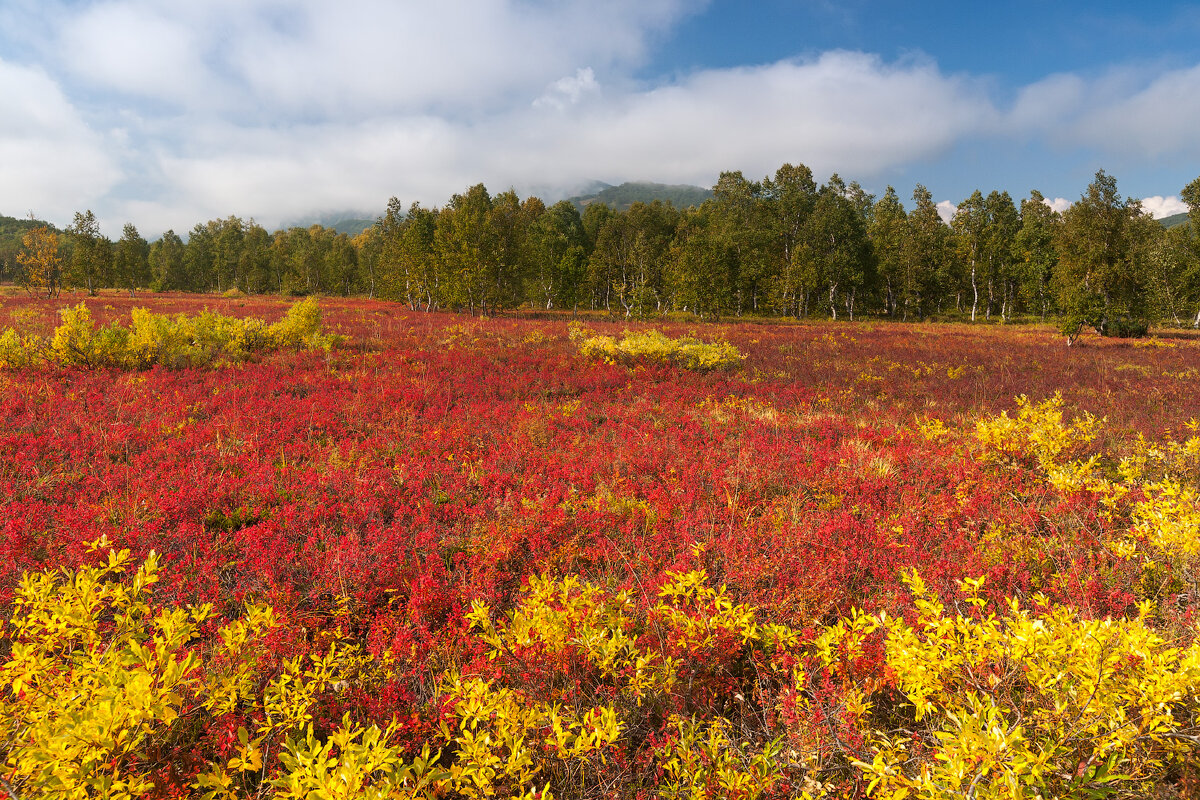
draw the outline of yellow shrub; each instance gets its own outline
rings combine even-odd
[[[673,339],[654,329],[635,332],[626,332],[620,340],[613,337],[600,335],[584,338],[579,344],[581,352],[586,356],[614,363],[621,363],[643,360],[674,364],[689,369],[701,371],[733,368],[741,365],[745,356],[731,344],[725,341],[706,343],[691,337]]]
[[[1200,437],[1192,436],[1181,442],[1170,439],[1153,445],[1140,436],[1129,453],[1116,464],[1117,479],[1105,478],[1100,468],[1101,460],[1115,461],[1106,453],[1080,454],[1081,449],[1092,443],[1103,421],[1086,414],[1068,423],[1062,420],[1062,398],[1057,396],[1035,405],[1022,395],[1017,401],[1020,410],[1015,420],[1006,414],[977,422],[975,433],[984,459],[1001,462],[1032,456],[1044,472],[1048,483],[1064,495],[1083,490],[1095,493],[1107,519],[1114,527],[1104,545],[1121,558],[1141,557],[1145,566],[1164,561],[1172,564],[1182,584],[1200,590],[1200,494],[1195,487],[1200,480]]]
[[[149,745],[164,734],[181,713],[185,694],[199,683],[197,657],[186,648],[212,610],[208,606],[153,612],[148,601],[149,588],[157,581],[158,562],[153,552],[127,583],[112,580],[126,571],[130,557],[124,552],[110,552],[106,566],[59,574],[49,572],[24,576],[16,594],[14,618],[3,634],[11,649],[0,670],[0,749],[3,755],[7,782],[20,796],[125,798],[143,794],[151,786],[138,768]]]
[[[1041,467],[1048,471],[1061,464],[1065,457],[1092,442],[1095,437],[1095,429],[1103,422],[1087,414],[1068,423],[1063,422],[1062,395],[1057,395],[1035,405],[1024,395],[1017,398],[1018,414],[1014,420],[1005,411],[998,417],[978,421],[976,425],[975,437],[988,457],[1017,459],[1032,455]]]
[[[281,320],[269,326],[267,332],[270,339],[278,347],[329,349],[333,342],[331,337],[321,335],[321,318],[319,306],[315,298],[308,297],[292,306]]]
[[[682,674],[695,678],[711,648],[721,641],[759,654],[756,684],[765,689],[770,682],[790,683],[791,673],[772,664],[772,655],[798,649],[800,636],[784,626],[757,623],[757,609],[731,602],[724,587],[714,588],[703,570],[670,574],[651,609],[638,611],[630,592],[609,593],[573,577],[558,579],[534,576],[508,618],[493,623],[488,607],[476,602],[468,617],[476,634],[489,646],[488,659],[518,665],[537,663],[551,678],[536,685],[537,697],[516,686],[452,677],[446,690],[455,701],[458,732],[445,731],[458,754],[449,787],[467,797],[481,797],[538,783],[576,785],[596,771],[596,762],[609,746],[627,744],[627,731],[645,737],[648,716],[657,716],[687,690]],[[784,778],[787,759],[782,756],[782,738],[767,739],[759,729],[749,732],[725,718],[702,719],[671,713],[661,742],[649,755],[664,777],[654,787],[662,797],[761,797]]]
[[[907,580],[915,595],[918,615],[915,625],[880,615],[871,623],[886,632],[886,661],[898,688],[912,705],[917,729],[907,734],[872,732],[874,759],[856,763],[871,780],[871,792],[878,797],[958,797],[1001,798],[1098,796],[1116,790],[1139,795],[1193,757],[1200,721],[1200,643],[1178,649],[1149,627],[1144,620],[1083,620],[1061,606],[1036,614],[1012,599],[1000,614],[977,596],[983,580],[965,582],[969,602],[979,608],[978,616],[949,612],[915,575]],[[918,741],[932,748],[931,757],[916,757]]]
[[[93,366],[98,358],[94,338],[95,327],[90,313],[85,304],[81,303],[76,306],[63,309],[60,314],[62,322],[56,329],[51,339],[50,346],[51,359],[56,363],[65,366]]]
[[[113,323],[97,329],[88,309],[83,303],[60,311],[62,321],[48,343],[35,336],[23,336],[11,327],[0,333],[0,368],[24,368],[44,360],[61,366],[110,367],[125,369],[143,369],[158,365],[173,368],[200,366],[219,361],[242,362],[254,353],[282,348],[320,348],[328,351],[341,337],[321,334],[319,307],[311,298],[294,305],[280,321],[269,325],[260,319],[239,319],[205,311],[194,316],[157,314],[142,308],[133,308],[129,328]]]
[[[341,751],[339,768],[327,769],[328,744],[315,745],[309,725],[319,695],[348,685],[362,669],[365,658],[357,649],[336,642],[324,656],[291,658],[274,677],[264,675],[257,664],[261,636],[277,622],[269,607],[248,606],[240,618],[219,628],[212,646],[198,649],[202,626],[213,614],[210,606],[155,609],[150,591],[158,579],[158,557],[153,553],[129,576],[130,553],[110,551],[104,566],[24,575],[15,594],[13,615],[0,640],[0,725],[0,760],[5,791],[15,797],[68,799],[94,797],[121,799],[140,796],[154,790],[150,775],[166,767],[151,756],[192,728],[188,718],[202,712],[216,716],[236,711],[261,720],[252,731],[239,730],[240,748],[226,763],[212,764],[194,786],[207,798],[238,798],[252,795],[242,776],[257,778],[267,754],[282,745],[287,754],[273,772],[281,796],[313,796],[292,791],[301,787],[363,785],[385,768],[392,788],[419,790],[429,781],[429,753],[408,765],[381,763],[375,756],[387,753],[387,731],[351,729],[346,725],[328,740]]]
[[[0,335],[0,369],[22,369],[30,366],[42,357],[45,343],[37,337],[23,336],[12,328],[6,328]]]

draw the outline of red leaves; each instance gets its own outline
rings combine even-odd
[[[390,651],[401,667],[377,693],[360,693],[359,712],[371,719],[402,716],[415,745],[434,723],[425,705],[438,670],[476,655],[463,649],[463,612],[476,598],[503,612],[530,573],[580,574],[601,586],[630,589],[646,609],[667,570],[704,566],[738,601],[769,609],[775,620],[803,628],[829,621],[854,606],[903,614],[910,601],[898,575],[915,567],[948,602],[957,596],[956,579],[987,573],[994,594],[1041,591],[1101,614],[1126,610],[1134,577],[1096,549],[1096,509],[1049,503],[1042,476],[1024,470],[985,470],[951,436],[929,441],[913,432],[913,415],[942,418],[951,429],[980,411],[1008,407],[1018,392],[1042,397],[1059,388],[1075,403],[1136,430],[1177,424],[1196,412],[1189,383],[1164,376],[1195,361],[1190,345],[1154,354],[1158,378],[1118,365],[1148,363],[1144,352],[1105,343],[1066,355],[1051,333],[889,325],[735,325],[713,331],[749,355],[741,373],[701,375],[671,368],[598,365],[577,356],[564,323],[502,319],[479,322],[360,300],[324,306],[328,327],[351,337],[351,346],[335,354],[278,353],[235,368],[123,373],[67,370],[5,373],[0,379],[0,603],[24,570],[81,562],[82,543],[106,535],[119,546],[164,553],[165,573],[157,594],[165,602],[209,602],[228,615],[245,599],[265,599],[280,613],[279,656],[319,647],[323,630],[347,630],[378,658]],[[696,665],[690,708],[729,703],[738,643],[718,640],[711,652],[686,654]],[[269,318],[286,306],[273,300],[136,298],[160,312],[195,311],[200,303]],[[863,681],[887,682],[874,655],[851,669]],[[113,310],[93,309],[98,317],[127,314],[129,302],[112,297]],[[229,724],[209,729],[217,750]],[[1138,404],[1134,392],[1157,399],[1153,410]],[[667,325],[668,335],[687,335],[692,327]],[[49,315],[44,302],[20,301]]]

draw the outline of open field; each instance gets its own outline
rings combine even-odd
[[[439,748],[447,777],[471,746],[462,737],[503,717],[501,691],[579,715],[571,747],[537,743],[526,774],[494,768],[488,784],[503,796],[549,787],[559,796],[863,796],[882,737],[909,742],[896,770],[916,781],[944,742],[945,719],[913,712],[914,694],[882,628],[830,634],[857,610],[920,627],[927,614],[910,577],[914,569],[953,615],[980,622],[1012,596],[1041,613],[1063,608],[1074,622],[1139,619],[1164,642],[1187,649],[1196,635],[1196,547],[1187,545],[1200,463],[1184,444],[1200,411],[1200,341],[1183,335],[1136,341],[1087,338],[1070,350],[1050,328],[864,323],[654,325],[669,335],[729,340],[747,356],[739,370],[700,373],[657,364],[608,364],[583,358],[563,319],[485,319],[416,312],[380,301],[322,301],[326,329],[348,338],[331,352],[277,352],[236,365],[130,372],[42,367],[0,373],[0,607],[8,618],[22,573],[98,563],[87,544],[103,537],[138,563],[153,549],[162,559],[155,606],[212,603],[213,613],[184,645],[209,658],[219,625],[244,617],[247,603],[270,605],[278,619],[243,656],[250,665],[241,695],[224,707],[201,701],[210,662],[181,695],[179,719],[158,725],[155,754],[113,758],[124,771],[151,774],[157,795],[188,794],[196,775],[221,762],[245,796],[265,790],[287,737],[311,720],[319,740],[346,718],[357,725],[396,723],[391,740],[403,760]],[[1161,738],[1144,716],[1130,730],[1100,733],[1098,691],[1119,698],[1107,657],[1122,652],[1114,640],[1093,677],[1080,673],[1071,700],[1037,718],[1039,687],[1014,653],[985,658],[992,681],[944,678],[963,696],[995,694],[1000,712],[1021,713],[1031,742],[1042,719],[1060,758],[1039,779],[1047,792],[1111,787],[1098,768],[1110,758],[1121,792],[1178,791],[1196,776],[1187,739]],[[257,699],[291,663],[332,648],[357,654],[317,690],[291,732]],[[287,304],[262,297],[112,296],[89,302],[97,320],[123,319],[133,307],[279,319]],[[1200,665],[1184,652],[1163,670],[1184,676],[1167,725],[1178,737],[1196,736]],[[0,297],[0,324],[50,334],[62,302]],[[1016,415],[1018,394],[1040,403],[1059,394],[1062,422],[1048,408],[1025,429],[977,436],[976,421]],[[963,757],[963,779],[983,788],[1020,768],[985,748]],[[588,639],[588,631],[606,602],[618,604],[625,623]],[[252,771],[228,766],[245,747],[239,727],[265,759]],[[1182,546],[1158,537],[1147,508],[1181,530]],[[511,765],[517,745],[493,729],[490,752]],[[597,641],[618,642],[644,660],[596,656]],[[585,321],[584,329],[613,335],[638,324]],[[521,718],[530,743],[556,723]],[[1086,413],[1107,420],[1088,432],[1069,424]],[[620,722],[607,729],[587,715],[601,707]],[[491,713],[469,724],[468,694]],[[1173,479],[1175,507],[1151,506]],[[875,790],[900,792],[902,780],[892,775]],[[560,582],[539,597],[534,575]],[[960,580],[987,577],[974,595]],[[595,746],[579,743],[594,722]]]

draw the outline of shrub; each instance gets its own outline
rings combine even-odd
[[[243,718],[231,756],[210,762],[193,785],[206,799],[255,796],[262,773],[271,774],[277,797],[359,797],[348,788],[359,789],[384,772],[391,789],[420,788],[433,760],[427,749],[412,764],[402,764],[386,740],[395,729],[355,728],[347,717],[320,745],[313,738],[311,720],[320,698],[347,688],[364,663],[358,651],[335,641],[323,655],[295,657],[268,671],[260,664],[263,636],[278,624],[269,606],[246,605],[240,618],[212,631],[212,606],[160,607],[153,602],[152,588],[159,580],[159,561],[153,551],[131,576],[129,551],[108,551],[104,565],[24,575],[15,597],[13,618],[3,632],[0,667],[0,784],[12,797],[71,798],[83,797],[130,798],[164,790],[174,750],[195,761],[207,755],[195,737],[202,719]],[[282,746],[284,753],[264,770],[264,763]],[[102,539],[92,545],[93,551],[108,546]]]
[[[706,343],[692,337],[671,338],[658,330],[648,329],[643,331],[625,333],[621,339],[602,335],[592,336],[581,341],[580,350],[585,356],[615,363],[627,363],[639,361],[649,361],[674,364],[687,369],[702,371],[733,368],[741,365],[745,356],[727,341]]]
[[[1102,336],[1118,338],[1141,338],[1147,335],[1149,328],[1149,324],[1146,320],[1130,317],[1120,317],[1113,319],[1106,319],[1100,323],[1097,329]]]
[[[977,421],[975,432],[976,441],[982,446],[985,457],[1015,459],[1033,455],[1039,466],[1048,471],[1060,465],[1068,455],[1074,455],[1093,441],[1097,427],[1104,422],[1087,414],[1069,423],[1063,422],[1063,400],[1060,394],[1036,404],[1023,395],[1017,398],[1018,412],[1016,418],[1010,418],[1006,411],[997,416]]]
[[[292,306],[281,320],[269,325],[261,320],[229,317],[206,310],[194,316],[157,314],[142,308],[132,309],[129,328],[115,322],[97,329],[87,306],[83,303],[61,310],[61,322],[47,343],[32,335],[22,335],[11,327],[0,333],[0,367],[23,368],[44,360],[60,366],[109,367],[139,370],[158,365],[170,368],[194,367],[220,361],[241,362],[253,354],[284,348],[329,350],[340,337],[322,334],[320,311],[315,299],[309,298]]]
[[[1177,648],[1148,626],[1144,615],[1134,620],[1083,620],[1064,607],[1048,607],[1044,597],[1033,601],[1046,609],[1036,613],[1013,599],[1000,614],[978,595],[984,581],[967,581],[963,587],[975,612],[950,613],[914,573],[908,579],[919,612],[913,622],[878,616],[865,626],[885,632],[887,668],[895,675],[895,686],[913,707],[913,727],[903,732],[870,731],[873,757],[855,763],[870,779],[871,796],[886,798],[971,796],[980,798],[1142,796],[1193,760],[1200,727],[1200,642]],[[836,630],[831,649],[855,645],[849,629]]]

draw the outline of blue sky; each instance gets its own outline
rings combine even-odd
[[[723,169],[761,178],[786,162],[808,164],[822,180],[835,171],[879,194],[891,183],[905,199],[923,182],[947,210],[975,189],[1009,191],[1018,201],[1035,187],[1062,206],[1078,197],[1100,167],[1117,177],[1120,190],[1160,216],[1183,209],[1176,196],[1200,169],[1200,4],[1095,2],[919,3],[805,0],[606,0],[345,0],[337,4],[315,0],[0,0],[0,213],[69,222],[73,211],[92,208],[112,237],[130,220],[149,236],[232,214],[274,224],[333,209],[381,213],[389,196],[436,206],[474,182],[554,199],[591,180],[712,184]]]

